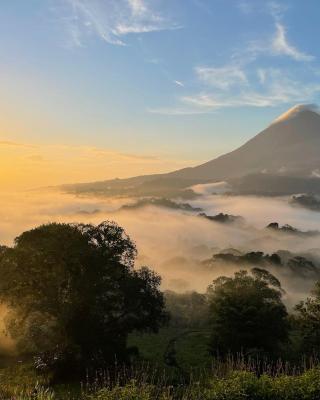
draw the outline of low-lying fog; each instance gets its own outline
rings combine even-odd
[[[212,195],[212,187],[198,185],[195,189],[202,196],[188,203],[194,207],[201,207],[207,215],[214,215],[220,212],[244,217],[244,223],[223,224],[198,216],[199,212],[190,212],[159,207],[149,205],[139,208],[120,209],[122,205],[134,203],[137,199],[119,199],[84,197],[77,197],[52,191],[44,192],[36,191],[2,194],[0,200],[0,244],[12,245],[14,238],[22,232],[43,223],[54,222],[83,222],[96,224],[104,220],[112,220],[123,226],[132,239],[136,242],[139,252],[138,265],[149,265],[163,276],[163,288],[181,291],[192,290],[204,291],[212,279],[222,274],[229,275],[242,266],[215,263],[214,267],[209,267],[201,262],[226,249],[235,249],[242,252],[261,251],[270,254],[279,250],[287,250],[293,253],[312,254],[313,260],[320,259],[320,235],[301,236],[264,229],[270,222],[277,222],[282,225],[289,224],[303,231],[320,229],[320,213],[290,206],[287,198],[244,197],[227,195],[215,190],[218,194]],[[292,277],[293,273],[285,270],[275,272],[287,290],[287,299],[288,303],[304,298],[314,283],[314,276],[302,276]]]

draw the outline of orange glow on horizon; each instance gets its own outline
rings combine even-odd
[[[189,165],[192,161],[163,159],[158,157],[124,153],[92,147],[80,146],[52,145],[35,145],[18,143],[0,139],[0,190],[24,189],[71,183],[111,179],[118,177],[122,178],[145,174],[166,172]]]

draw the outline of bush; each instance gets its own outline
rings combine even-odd
[[[206,390],[203,398],[207,400],[239,400],[243,399],[254,400],[320,400],[320,368],[314,368],[298,376],[281,375],[276,377],[271,377],[267,375],[263,375],[258,378],[254,373],[245,371],[235,371],[225,378],[221,379],[217,378],[211,381],[210,388]]]
[[[89,396],[87,400],[152,400],[156,399],[161,400],[170,400],[174,398],[170,394],[170,389],[162,389],[152,385],[144,384],[137,384],[137,382],[133,380],[128,384],[124,386],[116,386],[113,388],[103,388],[93,395]]]
[[[250,398],[255,399],[257,394],[259,390],[259,381],[254,373],[245,371],[235,371],[230,374],[227,378],[216,378],[211,381],[210,388],[205,391],[205,398],[209,400],[219,400],[228,399],[237,400],[246,399]]]

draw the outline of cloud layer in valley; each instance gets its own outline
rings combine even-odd
[[[77,222],[98,223],[104,220],[113,220],[125,228],[127,232],[136,243],[139,251],[138,264],[151,266],[163,276],[163,287],[180,291],[193,290],[204,291],[212,279],[222,274],[230,274],[241,267],[235,266],[215,265],[215,269],[208,269],[200,262],[225,249],[236,249],[244,253],[251,251],[262,251],[269,254],[279,250],[286,250],[296,253],[305,253],[312,250],[317,258],[319,254],[314,250],[320,247],[320,235],[301,238],[300,236],[274,232],[263,228],[271,222],[278,222],[282,225],[287,223],[301,230],[316,230],[320,225],[320,213],[292,207],[288,203],[286,198],[266,198],[214,195],[206,195],[192,202],[193,206],[202,207],[208,215],[213,215],[223,212],[244,217],[245,222],[240,224],[222,224],[208,220],[194,213],[151,206],[146,206],[139,209],[120,209],[122,205],[134,202],[134,199],[109,199],[89,197],[76,197],[52,191],[46,193],[42,191],[14,194],[1,195],[0,214],[1,221],[0,242],[8,245],[12,244],[13,238],[26,230],[41,224],[55,221],[64,222]],[[290,286],[295,292],[295,299],[304,297],[313,284],[311,280],[299,280]],[[290,279],[290,274],[282,276],[286,285]]]

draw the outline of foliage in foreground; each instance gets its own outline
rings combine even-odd
[[[73,400],[77,399],[86,400],[240,400],[244,399],[251,400],[318,400],[320,396],[320,367],[314,367],[298,375],[291,375],[281,374],[273,376],[266,374],[258,375],[254,372],[246,370],[231,370],[223,376],[214,375],[210,377],[191,380],[187,383],[171,385],[164,380],[153,380],[151,374],[146,376],[142,379],[128,379],[125,383],[119,382],[113,385],[109,384],[102,386],[89,388],[84,386],[78,394],[72,395],[68,389],[63,387],[50,388],[38,383],[31,387],[13,387],[5,389],[1,382],[0,389],[0,399],[29,400]]]
[[[44,396],[42,400],[50,400],[49,392],[51,392],[48,388],[51,376],[42,374],[38,374],[31,364],[27,363],[16,366],[12,366],[0,369],[0,399],[9,399],[13,398],[16,400],[29,399],[33,393],[37,392]]]

